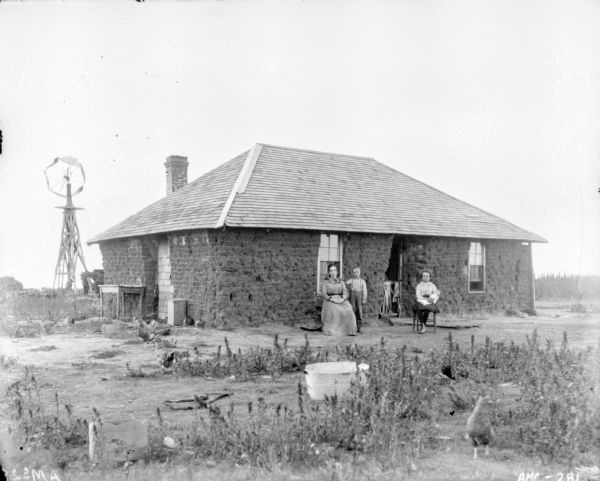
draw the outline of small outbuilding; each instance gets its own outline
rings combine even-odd
[[[429,270],[442,295],[439,304],[443,312],[499,311],[509,309],[534,310],[534,282],[532,262],[532,242],[546,242],[543,238],[368,158],[261,144],[257,145],[188,184],[187,179],[187,157],[171,156],[166,160],[167,195],[87,242],[99,244],[103,258],[105,284],[145,286],[144,312],[166,318],[169,299],[187,299],[187,315],[210,326],[255,325],[275,320],[295,325],[314,317],[320,308],[319,284],[325,276],[327,264],[336,263],[342,276],[348,278],[355,266],[360,266],[370,292],[364,314],[370,318],[383,311],[408,314],[422,270]]]

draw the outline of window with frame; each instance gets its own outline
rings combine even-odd
[[[317,292],[320,293],[321,283],[328,275],[328,265],[332,264],[336,266],[338,271],[338,276],[342,276],[342,245],[341,240],[337,234],[321,234],[321,239],[319,248],[318,261],[317,286]]]
[[[484,292],[485,282],[485,246],[478,242],[471,242],[470,245],[468,261],[468,288],[469,292]]]

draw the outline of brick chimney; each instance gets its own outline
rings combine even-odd
[[[181,188],[187,184],[187,173],[188,161],[186,156],[171,155],[167,157],[165,164],[166,168],[166,194],[168,195]]]

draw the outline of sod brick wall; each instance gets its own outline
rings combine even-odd
[[[315,232],[254,229],[227,229],[216,231],[194,231],[189,233],[170,236],[171,262],[171,278],[175,297],[188,299],[188,315],[212,325],[225,328],[229,325],[257,325],[271,321],[293,324],[306,321],[315,315],[316,299],[316,278],[317,258],[320,234]]]
[[[520,241],[490,240],[481,241],[485,248],[485,291],[481,293],[469,293],[467,268],[470,239],[445,238],[407,237],[402,240],[404,245],[401,301],[406,315],[415,300],[414,292],[423,270],[430,270],[432,279],[442,294],[439,303],[441,311],[458,313],[482,311],[494,312],[510,309],[529,309],[533,308],[531,249],[529,245],[522,245]]]
[[[257,325],[274,321],[297,325],[319,317],[321,303],[316,291],[319,232],[254,229],[227,229],[223,230],[199,230],[169,234],[170,278],[174,297],[188,300],[188,315],[208,326]],[[439,303],[441,311],[457,313],[514,309],[529,309],[533,308],[531,248],[517,241],[483,240],[486,252],[485,293],[468,293],[467,266],[470,241],[466,239],[406,236],[400,240],[403,259],[401,299],[404,314],[409,314],[414,298],[414,291],[424,269],[431,271],[433,281],[443,293]],[[106,284],[142,284],[146,286],[144,313],[154,312],[158,265],[158,242],[166,237],[149,237],[114,240],[100,243]],[[343,277],[348,280],[355,266],[360,266],[370,295],[364,311],[367,318],[377,317],[383,302],[383,285],[394,239],[394,235],[362,234],[341,234],[343,245]]]
[[[145,290],[143,304],[143,314],[153,312],[154,292],[156,284],[157,256],[157,241],[152,237],[138,237],[113,240],[100,243],[100,249],[103,257],[104,283],[109,285],[113,284],[128,285],[145,285]]]
[[[170,278],[174,298],[184,299],[188,300],[187,315],[196,320],[207,322],[209,326],[213,326],[217,316],[216,294],[220,281],[221,273],[218,267],[217,254],[214,249],[219,233],[215,231],[192,231],[169,235],[170,266],[171,270]]]

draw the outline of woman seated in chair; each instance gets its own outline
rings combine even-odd
[[[321,290],[323,301],[321,316],[323,324],[323,333],[327,335],[341,336],[346,335],[356,335],[357,331],[357,327],[355,315],[351,306],[348,300],[348,292],[345,283],[337,277],[337,267],[333,264],[328,266],[328,277],[323,280]]]
[[[431,276],[429,271],[423,271],[421,281],[416,288],[416,294],[417,302],[414,308],[417,313],[419,324],[419,333],[425,333],[425,326],[430,312],[438,312],[437,303],[440,294],[437,288],[430,280]]]

